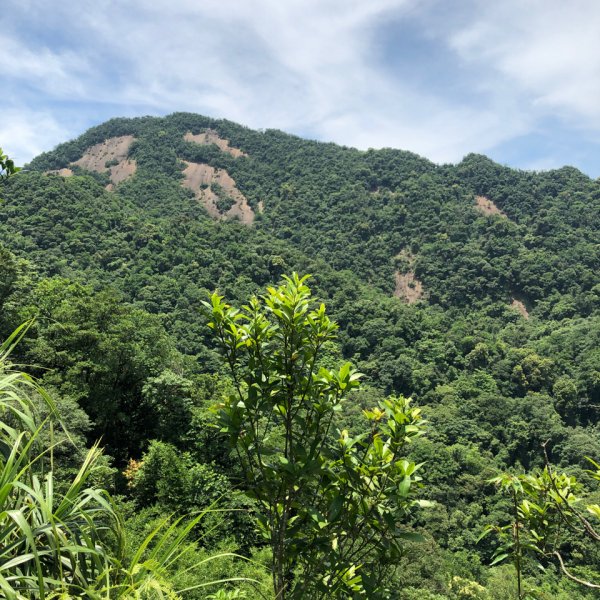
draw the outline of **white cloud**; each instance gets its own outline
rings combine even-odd
[[[393,110],[379,111],[379,117],[372,116],[367,120],[360,119],[352,113],[339,118],[329,120],[323,124],[322,130],[326,139],[365,149],[371,147],[394,147],[412,151],[436,162],[445,163],[458,161],[468,152],[479,152],[519,135],[526,127],[518,117],[509,123],[504,121],[500,115],[490,111],[454,108],[430,102],[417,105],[419,98],[413,98],[413,105],[405,111],[411,114],[411,118],[394,118]]]
[[[262,126],[298,127],[301,123],[310,125],[342,107],[363,89],[370,70],[368,62],[368,32],[374,21],[388,10],[400,8],[408,2],[401,0],[376,1],[365,9],[360,2],[321,1],[303,2],[177,2],[174,12],[167,10],[166,3],[139,3],[136,11],[141,18],[130,32],[118,29],[131,29],[132,23],[123,15],[116,14],[116,22],[108,23],[102,18],[100,28],[104,37],[113,39],[111,45],[120,55],[133,63],[132,75],[124,91],[126,100],[145,98],[148,103],[162,109],[170,109],[175,105],[192,110],[207,106],[233,118],[238,115],[246,122]],[[231,99],[223,107],[223,95]]]
[[[31,48],[16,38],[0,33],[0,45],[3,54],[6,58],[2,65],[2,77],[18,79],[26,81],[37,88],[52,96],[60,96],[64,97],[83,94],[83,88],[80,77],[89,70],[89,66],[82,58],[72,51],[56,52],[45,46]]]
[[[518,0],[507,0],[499,3],[481,3],[475,19],[451,35],[450,44],[464,60],[479,63],[484,75],[483,81],[490,86],[495,82],[504,88],[503,93],[523,94],[529,104],[529,109],[537,114],[558,114],[575,120],[583,126],[600,127],[600,4],[595,0],[532,0],[525,2]]]
[[[0,122],[0,142],[4,152],[14,160],[17,165],[21,166],[41,152],[52,148],[77,133],[60,125],[50,113],[31,111],[24,109],[4,110]]]
[[[25,81],[40,92],[35,104],[16,97],[9,105],[16,115],[21,104],[49,119],[48,101],[67,103],[72,110],[87,114],[90,125],[98,120],[89,103],[102,104],[114,115],[185,110],[231,119],[257,128],[275,127],[362,148],[389,146],[412,150],[438,161],[454,161],[471,151],[485,152],[508,140],[531,133],[548,114],[567,118],[579,128],[600,128],[600,5],[594,0],[504,0],[498,3],[462,0],[448,18],[438,10],[446,4],[439,0],[199,0],[83,0],[77,3],[56,0],[49,12],[46,0],[13,1],[11,9],[4,13],[2,44],[16,60],[0,77],[9,82]],[[411,80],[391,77],[374,51],[378,30],[392,19],[409,27],[420,27],[428,40],[445,48],[458,76],[468,71],[478,98],[449,96]],[[23,24],[40,35],[26,37]],[[40,138],[55,142],[52,135]],[[403,60],[414,60],[407,52]]]

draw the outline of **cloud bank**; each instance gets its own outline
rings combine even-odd
[[[10,0],[0,19],[0,43],[10,59],[0,75],[5,113],[0,124],[0,144],[22,161],[112,116],[167,113],[183,110],[231,119],[256,128],[278,128],[301,135],[363,148],[391,146],[414,151],[438,162],[459,161],[467,152],[481,152],[519,167],[571,163],[598,177],[600,140],[600,7],[596,0],[541,0],[489,2],[470,0],[450,4],[439,0],[286,0],[156,0],[56,2]]]

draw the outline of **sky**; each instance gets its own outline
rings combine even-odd
[[[503,164],[523,169],[543,170],[571,164],[594,178],[600,176],[600,0],[253,0],[2,0],[0,19],[1,66],[0,71],[0,145],[19,165],[113,116],[164,115],[181,110],[228,119],[256,129],[276,128],[304,137],[366,149],[392,147],[412,151],[439,163],[458,162],[469,152],[482,153]]]

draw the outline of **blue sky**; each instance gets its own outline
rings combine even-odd
[[[0,145],[20,164],[95,125],[115,116],[162,115],[177,111],[189,111],[232,120],[254,128],[278,128],[298,135],[362,148],[394,147],[416,152],[437,162],[458,162],[468,152],[484,153],[499,162],[523,169],[548,169],[570,164],[593,177],[600,177],[600,1],[594,0],[244,0],[4,0],[0,20],[2,115],[0,122]]]

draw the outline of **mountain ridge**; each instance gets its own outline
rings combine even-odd
[[[429,254],[428,261],[444,253],[461,255],[469,237],[477,247],[478,258],[498,272],[498,258],[490,248],[482,252],[483,239],[498,229],[501,237],[529,238],[527,245],[547,249],[549,236],[536,235],[542,227],[563,229],[572,242],[575,231],[590,243],[579,254],[594,257],[589,268],[596,266],[597,254],[592,247],[600,224],[600,185],[572,167],[541,173],[522,172],[503,167],[480,155],[469,154],[458,165],[437,165],[410,152],[388,149],[363,151],[299,138],[272,129],[261,133],[225,120],[216,120],[188,113],[175,113],[167,117],[141,117],[133,119],[113,119],[34,159],[28,167],[35,171],[54,171],[79,166],[86,152],[110,139],[128,139],[130,145],[118,164],[131,166],[128,176],[139,170],[139,176],[155,178],[160,174],[170,181],[184,181],[214,218],[240,217],[250,224],[257,215],[260,227],[303,248],[314,248],[337,268],[357,268],[362,276],[392,293],[399,271],[393,268],[394,257],[412,244]],[[530,247],[503,252],[504,261],[515,263],[510,280],[501,282],[497,273],[495,288],[502,287],[507,303],[517,298],[533,305],[552,295],[551,282],[542,287],[534,271],[523,281],[523,274],[532,271]],[[434,292],[427,297],[445,305],[459,302],[463,291],[449,295],[440,288],[447,287],[416,259],[413,274],[425,289]],[[335,211],[343,230],[351,232],[336,243],[341,248],[352,247],[353,264],[324,242],[334,233],[330,211]],[[478,220],[474,214],[464,214],[477,208],[506,218],[506,224]],[[420,231],[417,221],[435,223],[437,239]],[[479,240],[457,229],[472,226],[479,222]],[[483,285],[465,296],[465,302],[487,293]],[[94,168],[103,176],[119,167],[112,165],[104,169]],[[310,226],[290,230],[290,224],[305,222]],[[192,137],[204,135],[208,143],[198,144]],[[217,146],[236,148],[235,157]],[[115,180],[109,178],[104,185],[114,188]],[[364,245],[373,260],[364,260]],[[560,291],[563,296],[569,287],[565,284]],[[199,170],[197,177],[190,176],[193,169]],[[559,253],[562,243],[551,250]],[[451,227],[459,219],[461,227]]]

